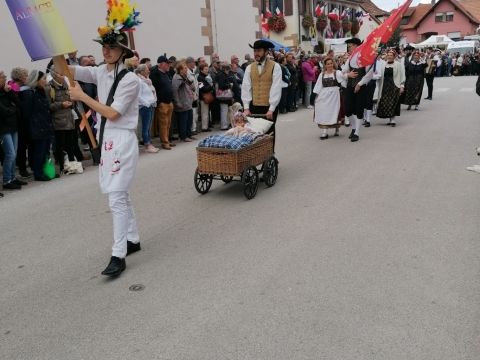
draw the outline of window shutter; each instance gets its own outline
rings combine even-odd
[[[285,16],[289,16],[293,15],[293,0],[284,0],[284,12]]]

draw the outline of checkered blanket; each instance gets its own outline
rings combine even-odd
[[[252,144],[256,137],[252,134],[247,134],[240,137],[227,136],[223,135],[216,135],[210,136],[206,138],[199,143],[199,147],[218,148],[230,149],[235,150],[240,149]]]

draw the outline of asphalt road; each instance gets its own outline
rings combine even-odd
[[[255,199],[246,201],[239,184],[214,183],[211,192],[202,197],[193,189],[193,176],[197,161],[193,144],[180,144],[173,151],[142,155],[132,196],[138,219],[143,250],[127,259],[127,270],[113,282],[99,275],[110,258],[111,218],[105,197],[99,193],[96,168],[89,167],[84,174],[66,177],[44,184],[31,184],[21,192],[9,192],[0,202],[0,359],[181,359],[208,360],[217,359],[468,360],[480,359],[480,175],[464,170],[468,166],[480,162],[473,149],[480,144],[480,98],[474,93],[475,77],[435,79],[434,101],[423,101],[418,112],[404,110],[396,128],[387,127],[378,119],[370,129],[362,129],[358,144],[347,141],[348,129],[342,129],[341,137],[320,142],[318,129],[312,124],[312,113],[305,109],[279,118],[277,152],[280,163],[278,183],[268,190],[262,183]],[[143,284],[143,291],[129,291],[130,285]]]

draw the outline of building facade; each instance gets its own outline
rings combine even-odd
[[[433,35],[445,35],[454,40],[459,40],[466,36],[476,34],[480,24],[480,0],[440,0],[434,1],[430,4],[419,4],[418,6],[410,8],[406,13],[401,24],[403,43],[418,43],[428,38]]]

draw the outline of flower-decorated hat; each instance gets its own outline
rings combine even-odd
[[[139,14],[130,3],[129,0],[108,0],[107,3],[107,18],[106,16],[107,25],[98,28],[99,38],[93,40],[103,45],[116,45],[124,49],[126,54],[124,58],[130,58],[134,56],[134,52],[129,46],[127,32],[135,30],[135,26],[141,23],[138,18]]]

